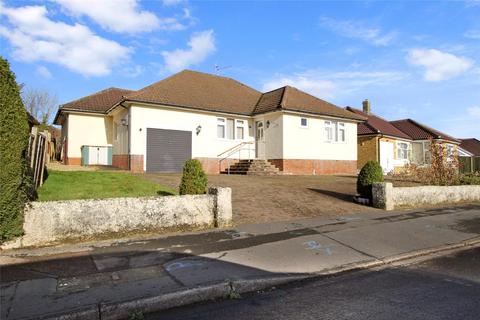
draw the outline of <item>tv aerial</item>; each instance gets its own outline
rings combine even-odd
[[[221,66],[217,64],[214,65],[215,74],[219,75],[223,70],[231,68],[233,66]]]

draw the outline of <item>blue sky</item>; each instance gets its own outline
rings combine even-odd
[[[220,74],[234,78],[259,90],[269,90],[287,84],[297,87],[340,106],[361,106],[362,99],[369,98],[374,113],[392,120],[409,117],[460,138],[480,136],[480,1],[419,2],[407,1],[395,2],[357,1],[353,2],[275,1],[191,1],[173,0],[155,1],[115,0],[95,1],[85,0],[17,1],[0,0],[0,54],[9,60],[19,81],[33,88],[46,89],[56,94],[63,103],[111,86],[138,89],[185,68],[214,73],[216,64],[221,67]]]

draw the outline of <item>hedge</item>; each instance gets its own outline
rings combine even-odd
[[[14,75],[10,69],[9,62],[0,56],[0,169],[0,243],[23,234],[23,212],[26,204],[32,194],[32,182],[28,163],[26,157],[28,145],[29,129],[26,111],[20,97],[19,88]]]

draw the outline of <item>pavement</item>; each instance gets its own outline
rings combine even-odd
[[[7,250],[1,252],[0,261],[1,319],[126,319],[137,311],[147,313],[216,298],[234,298],[242,294],[306,278],[340,273],[345,271],[376,267],[404,259],[449,249],[472,246],[480,243],[480,205],[465,205],[438,209],[358,214],[332,218],[321,217],[291,221],[241,225],[232,229],[169,235],[151,238],[129,239],[43,248]]]
[[[478,320],[480,313],[480,247],[473,249],[458,251],[448,254],[410,263],[406,265],[376,268],[324,278],[307,280],[286,285],[254,294],[247,294],[238,299],[228,299],[212,302],[207,302],[146,315],[145,320],[171,320],[175,319],[190,320],[198,319],[221,320],[231,320],[233,314],[235,320],[281,320],[285,319],[304,320],[309,319],[361,320],[400,319],[405,320],[422,319],[449,320],[453,319]]]

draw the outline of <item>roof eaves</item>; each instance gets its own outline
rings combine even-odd
[[[166,106],[179,108],[183,108],[193,110],[204,111],[209,112],[220,113],[236,115],[251,116],[252,114],[251,112],[245,113],[237,112],[221,111],[223,110],[209,109],[200,107],[192,106],[179,105],[164,103],[159,103],[145,100],[127,98],[121,102],[135,102],[148,104],[162,106]]]
[[[331,114],[323,112],[324,113],[318,112],[307,111],[303,110],[290,108],[284,108],[281,110],[288,111],[297,112],[307,114],[317,115],[324,116],[332,117],[333,118],[346,119],[354,121],[362,122],[366,121],[361,117],[357,118]]]

